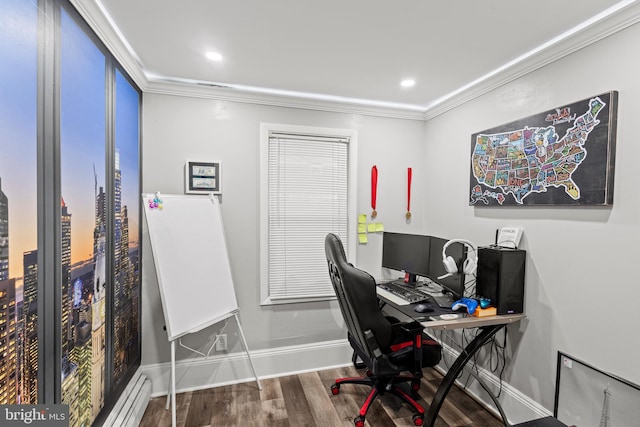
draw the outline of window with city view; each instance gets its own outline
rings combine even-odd
[[[38,292],[37,184],[37,6],[31,2],[2,0],[0,16],[0,100],[0,373],[0,404],[37,403],[38,387]]]
[[[139,220],[140,214],[139,205],[141,191],[139,173],[139,117],[140,95],[120,71],[116,69],[115,88],[115,168],[113,180],[115,221],[113,234],[114,244],[113,310],[114,316],[113,327],[114,381],[116,388],[131,369],[135,367],[140,355],[139,324],[140,288],[139,275]]]
[[[62,369],[62,402],[69,405],[70,425],[90,425],[104,406],[106,390],[105,378],[107,266],[107,235],[108,219],[106,179],[106,94],[106,58],[91,39],[63,9],[61,15],[60,153],[61,199],[62,317],[61,321]]]
[[[69,426],[89,426],[104,415],[140,364],[140,270],[139,265],[140,207],[140,92],[66,0],[0,0],[0,171],[0,404],[69,404]],[[59,295],[61,306],[46,320],[37,308],[54,302],[42,300],[43,290],[46,295]],[[57,206],[44,203],[47,199],[39,185],[59,179],[54,192]],[[55,236],[56,251],[37,251],[45,236]],[[57,80],[38,85],[39,76],[55,76]],[[51,359],[54,368],[39,369],[42,360]],[[43,266],[55,266],[55,279],[46,274]],[[56,218],[54,222],[40,220],[44,216]],[[38,155],[49,150],[53,155]],[[49,345],[55,336],[60,339]]]

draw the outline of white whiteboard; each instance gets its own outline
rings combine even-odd
[[[149,201],[154,199],[154,194],[142,194],[143,204],[156,271],[169,341],[172,341],[186,334],[196,332],[219,321],[228,317],[238,309],[229,263],[219,203],[215,196],[157,195],[162,203],[156,207],[151,207]]]

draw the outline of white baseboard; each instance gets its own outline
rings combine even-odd
[[[259,378],[270,378],[351,365],[352,350],[346,340],[337,340],[306,345],[294,346],[265,350],[251,351],[251,358],[254,364]],[[232,354],[193,358],[176,362],[176,389],[178,393],[238,383],[254,381],[246,353],[234,353]],[[501,395],[499,400],[510,423],[520,422],[552,415],[547,410],[513,387],[503,382]],[[170,366],[169,362],[142,366],[142,372],[151,380],[152,386],[151,397],[167,395]],[[466,387],[468,393],[494,413],[498,413],[493,403],[484,390],[472,379]],[[499,391],[500,381],[493,373],[478,367],[480,379],[495,393]],[[445,345],[442,352],[449,360],[454,360],[459,354]],[[458,382],[462,386],[467,376],[463,376]]]
[[[508,420],[509,424],[513,424],[535,419],[542,418],[553,414],[542,406],[510,385],[503,381],[499,399],[498,400]],[[471,362],[465,368],[464,373],[460,376],[456,382],[459,386],[465,389],[468,394],[497,416],[500,417],[499,413],[492,400],[473,377],[469,379],[470,374],[467,373],[471,368]],[[474,369],[475,373],[493,394],[497,395],[500,390],[500,379],[495,374],[488,370],[478,366],[477,371]],[[443,357],[451,361],[458,357],[459,353],[445,344],[443,346]],[[437,369],[444,374],[448,368],[441,362]]]
[[[127,385],[102,426],[111,427],[133,427],[138,426],[143,416],[151,396],[151,382],[146,376],[142,374],[142,369],[139,368]]]
[[[268,378],[332,368],[351,364],[352,349],[346,340],[337,340],[305,345],[283,347],[274,349],[251,351],[251,358],[259,378]],[[246,352],[221,355],[215,355],[207,357],[197,357],[176,361],[176,392],[183,392],[245,382],[254,381]],[[154,397],[167,394],[170,369],[170,362],[142,366],[142,371],[151,379],[152,387],[151,395]]]

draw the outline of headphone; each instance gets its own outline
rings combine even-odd
[[[474,252],[470,257],[469,251],[463,263],[462,269],[462,273],[467,274],[472,274],[475,272],[477,264],[477,249],[473,243],[464,239],[451,239],[443,246],[442,255],[442,260],[447,274],[438,277],[439,280],[453,275],[459,273],[458,265],[457,264],[453,257],[446,255],[446,251],[449,246],[454,243],[462,243]]]

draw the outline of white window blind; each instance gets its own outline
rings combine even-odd
[[[324,249],[324,239],[329,232],[339,235],[347,249],[349,211],[348,206],[348,171],[349,139],[328,136],[270,132],[268,143],[268,277],[269,297],[272,301],[293,299],[300,300],[326,299],[335,296],[328,274]]]

